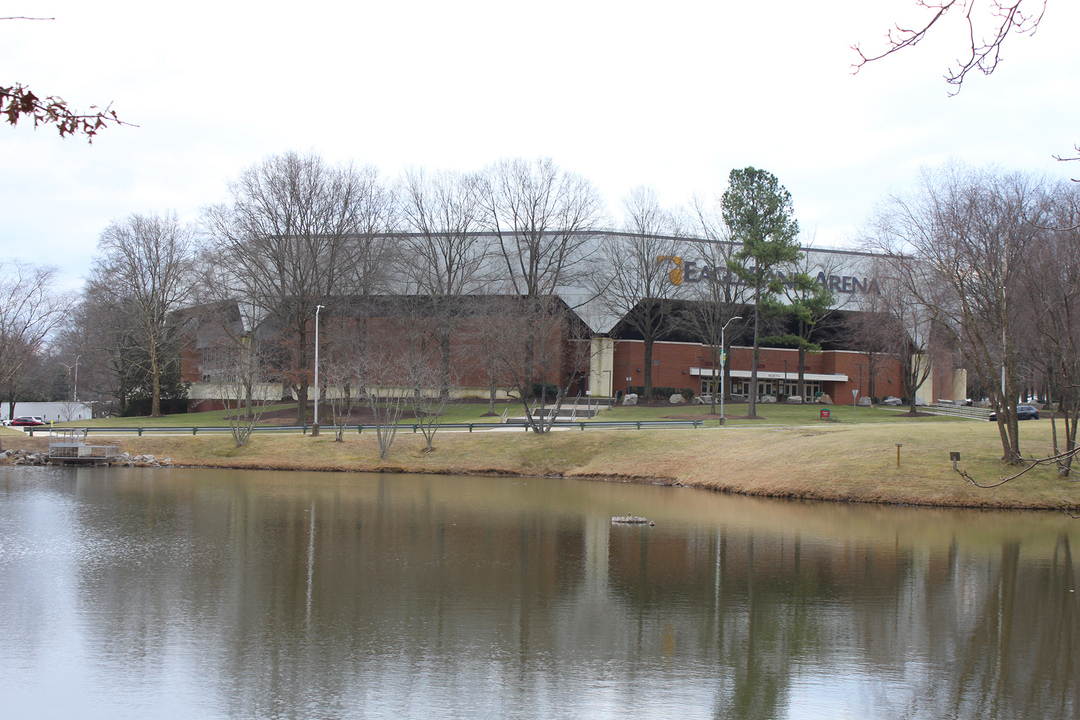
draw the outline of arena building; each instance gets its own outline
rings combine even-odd
[[[456,397],[487,398],[493,389],[502,399],[521,391],[491,359],[491,339],[506,346],[535,344],[540,336],[551,351],[544,367],[534,369],[534,382],[566,387],[570,396],[611,397],[643,389],[646,340],[600,296],[604,282],[558,288],[558,323],[545,325],[539,336],[498,313],[515,299],[505,293],[506,285],[489,276],[483,292],[461,297],[451,318],[407,295],[385,295],[359,302],[356,298],[324,298],[322,345],[341,343],[341,336],[361,331],[381,347],[404,347],[411,336],[417,342],[430,342],[440,322],[452,324],[448,339]],[[831,290],[835,301],[832,311],[815,328],[809,340],[820,345],[822,352],[804,354],[802,398],[808,403],[826,396],[837,404],[852,404],[858,398],[903,396],[900,361],[861,345],[852,321],[868,311],[878,290],[878,258],[866,252],[807,248],[799,267],[782,269],[775,277],[785,283],[795,271],[807,274]],[[733,297],[744,300],[729,314],[752,318],[753,307],[745,304],[745,291],[720,260],[736,251],[737,245],[694,239],[673,239],[682,243],[683,253],[656,258],[667,274],[662,325],[654,337],[651,362],[653,387],[698,395],[719,392],[724,363],[714,363],[715,343],[680,321],[718,285],[733,290]],[[729,349],[727,371],[732,395],[782,400],[799,395],[799,350],[775,341],[763,343],[757,369],[757,386],[751,388],[753,328],[733,323],[726,338]],[[216,305],[211,313],[192,308],[186,314],[197,319],[182,354],[182,377],[190,383],[193,410],[220,406],[222,398],[206,370],[220,354],[223,334],[211,328],[225,317],[232,326],[229,335],[252,333],[267,341],[280,332],[271,320],[243,329],[238,309]],[[927,401],[966,398],[966,374],[946,358],[934,358],[935,367],[916,394]],[[790,320],[774,320],[763,334],[776,337],[791,333]],[[592,277],[600,280],[612,270],[587,259]],[[596,244],[627,236],[619,233],[589,233]]]

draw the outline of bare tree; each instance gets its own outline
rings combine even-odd
[[[599,193],[591,182],[581,176],[562,170],[549,159],[541,159],[531,162],[521,159],[502,160],[487,171],[483,197],[487,226],[496,236],[507,282],[516,294],[531,298],[554,294],[562,285],[579,281],[585,267],[579,262],[589,254],[591,238],[588,231],[595,230],[603,215],[603,203]]]
[[[236,448],[245,445],[267,409],[281,399],[281,385],[265,375],[266,365],[257,339],[254,334],[246,334],[230,343],[221,345],[211,361],[202,365],[202,371],[216,389],[218,397],[222,399],[224,410]]]
[[[878,218],[877,245],[895,260],[894,267],[904,279],[905,291],[934,313],[935,320],[959,340],[962,353],[989,395],[996,414],[1006,464],[1021,462],[1016,410],[1019,395],[1017,363],[1022,347],[1017,342],[1017,319],[1024,307],[1020,281],[1044,222],[1045,204],[1041,183],[1030,176],[974,170],[956,165],[934,172],[924,172],[920,189],[912,195],[893,197]]]
[[[427,453],[433,452],[433,438],[441,426],[445,409],[450,400],[449,393],[444,393],[441,384],[442,375],[441,370],[435,370],[424,358],[412,356],[413,364],[408,368],[409,378],[412,388],[412,407],[417,426],[425,437]]]
[[[1046,377],[1055,460],[1060,477],[1069,477],[1077,450],[1077,431],[1080,424],[1080,296],[1080,267],[1071,260],[1080,256],[1080,197],[1075,187],[1057,187],[1052,192],[1048,219],[1053,229],[1044,227],[1039,242],[1032,244],[1021,281],[1029,312],[1020,324],[1035,329],[1036,335],[1030,345],[1042,350],[1027,359],[1039,362]],[[1059,437],[1055,404],[1063,418],[1063,435]]]
[[[479,289],[485,264],[489,260],[487,242],[478,234],[481,212],[478,177],[447,172],[429,176],[420,169],[407,173],[402,193],[402,224],[412,232],[403,238],[408,286],[426,299],[426,321],[431,324],[439,350],[440,360],[439,395],[444,403],[448,400],[451,381],[451,336],[457,324],[464,295]]]
[[[180,223],[174,213],[160,216],[134,215],[110,225],[102,233],[88,286],[95,288],[98,297],[106,301],[111,312],[128,328],[129,336],[145,358],[145,370],[151,381],[151,417],[161,416],[161,380],[167,365],[179,360],[175,344],[180,328],[170,320],[170,313],[184,306],[192,296],[195,279],[196,248],[192,229]]]
[[[931,341],[934,331],[934,312],[926,298],[933,290],[921,286],[918,291],[912,289],[923,280],[912,273],[910,263],[903,259],[876,263],[876,276],[878,283],[878,294],[874,307],[878,312],[865,317],[865,321],[880,323],[874,332],[873,340],[882,343],[886,353],[897,358],[900,370],[899,380],[909,404],[909,415],[917,415],[918,391],[931,375]]]
[[[373,416],[381,459],[385,459],[395,438],[401,418],[409,405],[414,392],[413,381],[415,376],[409,370],[423,366],[425,358],[421,356],[419,348],[406,340],[399,339],[397,343],[389,341],[374,349],[366,359],[365,373],[371,382],[366,389],[366,399]]]
[[[589,282],[600,307],[640,335],[644,342],[644,400],[651,400],[653,395],[653,350],[656,340],[663,338],[672,326],[667,317],[671,313],[670,300],[676,296],[681,285],[681,278],[673,278],[670,274],[672,263],[683,255],[685,242],[678,236],[683,233],[674,213],[661,207],[655,188],[638,187],[624,199],[624,232],[618,235],[609,235],[602,241],[600,255],[603,270],[593,275]]]
[[[0,262],[0,387],[9,387],[30,360],[41,348],[47,337],[60,325],[71,305],[71,298],[66,294],[54,291],[55,268],[34,266],[16,261],[12,262]],[[14,414],[14,397],[9,410]]]
[[[562,288],[581,284],[588,269],[587,261],[594,249],[592,231],[596,229],[603,216],[603,202],[594,185],[585,178],[561,169],[548,158],[530,162],[519,158],[497,162],[486,172],[483,199],[487,226],[496,236],[498,261],[505,273],[504,282],[511,292],[532,301],[527,307],[534,308],[547,303],[539,300],[552,296]],[[531,382],[521,390],[531,398]],[[526,340],[525,355],[531,353],[531,341]]]
[[[586,371],[588,355],[586,329],[570,308],[558,298],[550,296],[535,299],[506,296],[500,299],[500,307],[492,310],[500,319],[502,341],[494,350],[499,372],[524,408],[527,428],[541,435],[550,431],[572,381]],[[549,397],[549,390],[554,387],[554,398]]]
[[[368,293],[377,280],[371,273],[385,271],[389,232],[395,224],[390,193],[381,184],[375,168],[330,167],[317,155],[287,154],[269,157],[245,171],[229,185],[232,203],[207,209],[205,226],[213,239],[216,262],[226,271],[221,280],[231,295],[258,308],[264,317],[271,317],[291,346],[284,370],[298,402],[297,424],[306,422],[312,351],[311,333],[317,306],[336,298]]]
[[[468,323],[462,334],[470,360],[479,367],[483,367],[488,387],[488,416],[494,416],[499,389],[507,384],[503,368],[499,360],[505,341],[505,330],[507,323],[502,313],[493,311],[494,307],[504,299],[498,296],[484,296],[477,299],[478,303],[468,318]],[[511,324],[517,321],[510,319]]]
[[[877,381],[886,358],[895,350],[897,342],[904,337],[903,327],[898,327],[886,310],[885,299],[879,289],[863,300],[858,311],[847,316],[845,324],[853,345],[866,360],[866,368],[868,376],[868,394],[871,398],[878,397]]]
[[[730,398],[730,363],[725,362],[732,340],[740,335],[749,322],[745,313],[747,286],[729,269],[739,248],[737,244],[731,242],[728,229],[716,209],[708,207],[697,197],[693,200],[694,218],[706,242],[693,243],[690,255],[682,258],[677,274],[680,281],[690,289],[686,292],[691,301],[677,320],[699,337],[709,350],[709,364],[714,375],[721,368],[720,386],[711,393],[711,413],[715,414],[717,397]]]
[[[347,318],[337,317],[329,319],[323,336],[327,338],[322,347],[321,376],[323,388],[317,389],[329,404],[331,421],[334,426],[336,442],[343,442],[345,429],[355,406],[365,400],[368,365],[366,337],[361,331],[363,321],[353,321]]]

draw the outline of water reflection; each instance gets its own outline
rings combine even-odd
[[[156,470],[54,470],[0,469],[0,659],[0,695],[16,717],[418,717],[1015,718],[1076,716],[1077,565],[1070,552],[1080,526],[1059,515],[957,512],[759,501],[669,488],[546,480]],[[653,528],[611,525],[610,516],[630,512],[656,520]]]

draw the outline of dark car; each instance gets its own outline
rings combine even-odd
[[[46,424],[42,418],[34,416],[22,416],[16,418],[10,422],[10,426],[44,426]]]
[[[1037,408],[1031,405],[1017,405],[1017,420],[1039,419],[1039,412]],[[988,419],[991,421],[997,421],[996,413],[992,413]]]

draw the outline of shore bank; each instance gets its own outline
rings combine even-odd
[[[379,458],[377,441],[373,435],[346,435],[343,443],[335,442],[332,431],[316,437],[297,435],[255,435],[245,448],[236,448],[228,435],[121,437],[98,441],[118,444],[124,452],[171,457],[173,465],[196,467],[357,472],[396,472],[524,476],[555,476],[603,481],[677,484],[732,493],[783,498],[956,507],[1051,509],[1080,506],[1080,483],[1058,477],[1054,467],[1040,467],[996,489],[982,489],[965,482],[953,469],[949,452],[961,452],[960,468],[986,484],[1015,471],[1002,465],[996,425],[970,421],[919,423],[891,423],[718,429],[567,431],[541,436],[529,433],[437,433],[432,453],[427,453],[422,435],[398,434],[386,460]],[[1045,420],[1023,424],[1022,446],[1026,457],[1050,454],[1050,425]],[[47,449],[47,439],[3,435],[4,448]]]

